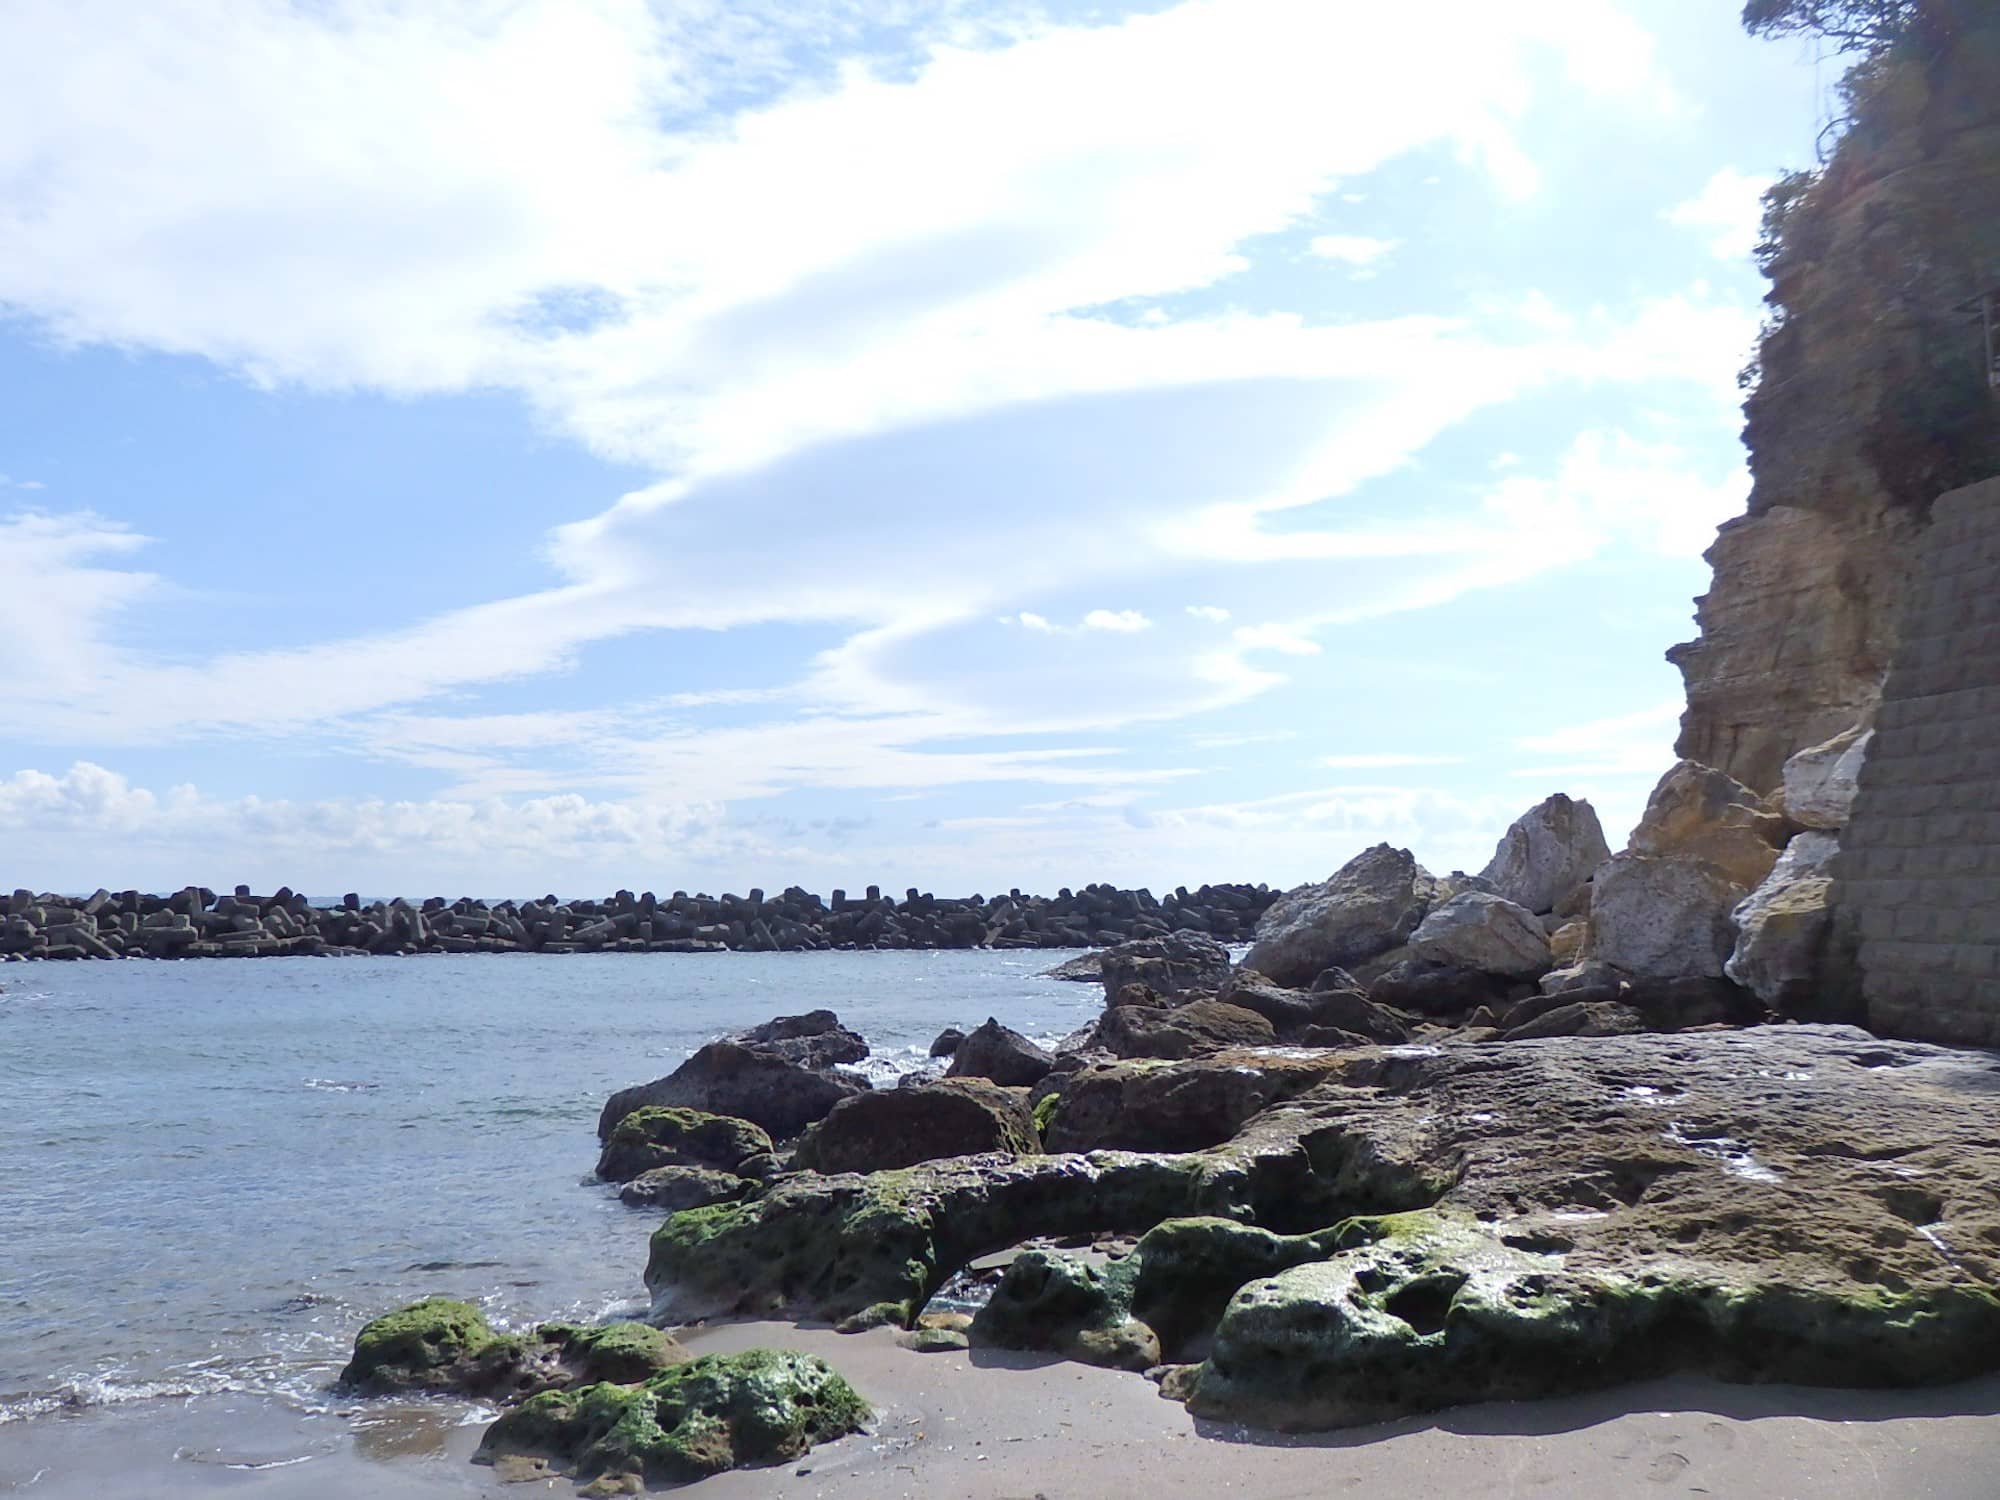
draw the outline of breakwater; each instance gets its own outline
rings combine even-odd
[[[0,920],[0,959],[213,958],[342,954],[795,951],[843,949],[1077,948],[1181,931],[1198,932],[1224,942],[1245,941],[1277,894],[1260,883],[1179,888],[1158,899],[1149,892],[1094,885],[1044,898],[1012,890],[1003,895],[942,898],[910,888],[899,901],[872,886],[859,898],[837,889],[826,899],[793,886],[773,898],[754,888],[745,896],[620,891],[602,900],[477,901],[469,898],[363,901],[353,894],[321,906],[287,888],[260,897],[243,885],[224,897],[197,886],[168,895],[100,890],[85,898],[15,889]]]

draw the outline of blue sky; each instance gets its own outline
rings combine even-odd
[[[1762,287],[1749,256],[1761,186],[1809,157],[1834,65],[1740,35],[1730,0],[1446,0],[1416,8],[1317,0],[1201,0],[1133,5],[539,0],[23,0],[0,11],[0,764],[0,880],[42,887],[233,885],[491,894],[785,885],[956,889],[1318,878],[1381,838],[1441,869],[1479,866],[1512,816],[1556,789],[1593,798],[1616,844],[1670,758],[1680,683],[1660,653],[1689,634],[1705,544],[1746,495],[1734,378],[1755,338]]]

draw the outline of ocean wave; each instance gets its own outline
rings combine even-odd
[[[114,1374],[79,1375],[47,1390],[0,1395],[0,1424],[63,1412],[72,1412],[138,1401],[191,1398],[248,1388],[223,1372],[186,1371],[158,1380],[122,1378]]]

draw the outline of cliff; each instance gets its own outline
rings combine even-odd
[[[1860,65],[1846,83],[1852,121],[1823,172],[1787,179],[1772,195],[1761,257],[1772,280],[1769,317],[1745,410],[1753,489],[1745,515],[1725,525],[1707,555],[1715,578],[1697,607],[1698,638],[1667,653],[1685,677],[1687,702],[1678,754],[1724,770],[1762,793],[1776,788],[1785,758],[1872,715],[1897,637],[1902,606],[1931,502],[1941,493],[2000,472],[2000,392],[1989,388],[1977,298],[2000,289],[2000,17],[1985,0],[1936,0],[1943,21]]]

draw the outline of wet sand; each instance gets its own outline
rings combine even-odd
[[[1345,1495],[1541,1497],[1698,1496],[1758,1500],[1994,1500],[2000,1480],[2000,1377],[1928,1391],[1860,1392],[1737,1386],[1675,1378],[1562,1401],[1487,1404],[1345,1433],[1285,1437],[1196,1422],[1141,1378],[1006,1353],[916,1355],[897,1347],[889,1330],[851,1338],[783,1325],[737,1325],[690,1334],[689,1343],[714,1352],[779,1343],[826,1355],[878,1406],[876,1431],[818,1449],[796,1465],[723,1475],[698,1487],[702,1500],[783,1497],[814,1500],[1122,1500],[1148,1494],[1303,1500]],[[97,1411],[0,1427],[0,1494],[60,1500],[237,1496],[258,1500],[433,1500],[574,1494],[560,1479],[508,1484],[468,1461],[483,1427],[449,1404],[380,1402],[307,1417],[247,1399],[218,1397]]]

